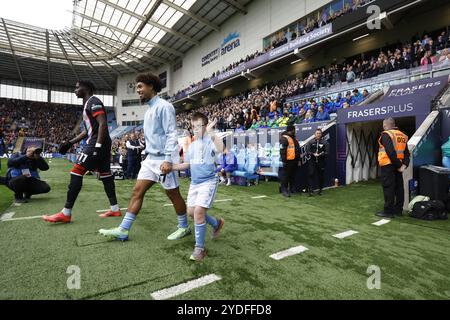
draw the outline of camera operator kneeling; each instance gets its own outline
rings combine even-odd
[[[50,186],[44,181],[41,180],[37,170],[47,171],[49,167],[45,160],[41,156],[42,149],[33,147],[29,147],[24,154],[18,153],[14,154],[8,161],[8,170],[5,183],[11,190],[15,192],[15,203],[23,203],[33,195],[47,193],[51,190]]]

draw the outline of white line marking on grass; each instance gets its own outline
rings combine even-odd
[[[221,279],[222,278],[214,274],[210,274],[194,280],[192,280],[182,284],[164,289],[151,293],[151,297],[156,300],[163,300],[168,299],[187,292],[200,287],[210,284]]]
[[[14,206],[16,206],[17,207],[22,205],[23,204],[14,202],[13,205]]]
[[[7,221],[13,221],[28,220],[37,219],[43,217],[41,216],[32,216],[28,217],[22,217],[16,218],[4,219],[0,220],[4,222]]]
[[[164,204],[163,206],[165,207],[172,206],[174,205],[172,204]]]
[[[7,213],[4,213],[4,214],[0,216],[0,221],[3,221],[8,220],[12,218],[14,216],[15,212],[11,212]]]
[[[104,213],[109,211],[111,209],[106,209],[104,210],[98,210],[95,212],[100,213]],[[120,208],[120,210],[127,210],[127,208]]]
[[[298,247],[293,247],[283,251],[270,255],[271,258],[276,260],[280,260],[286,257],[287,257],[304,252],[305,251],[309,250],[309,249],[303,246],[296,246]]]
[[[261,196],[255,196],[251,198],[253,199],[259,199],[268,197],[264,195],[263,195]]]
[[[351,236],[355,234],[360,233],[358,232],[353,230],[349,230],[338,234],[336,234],[332,236],[340,239],[341,239]]]
[[[381,220],[380,220],[376,222],[372,223],[372,225],[379,226],[389,223],[392,220],[387,219],[383,219]]]

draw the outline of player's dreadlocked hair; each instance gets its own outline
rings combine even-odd
[[[94,85],[91,81],[83,80],[79,80],[81,81],[78,81],[79,86],[83,86],[85,88],[92,94],[94,93],[96,89]]]
[[[160,80],[159,77],[151,73],[141,73],[143,74],[139,74],[136,78],[136,83],[141,82],[152,86],[155,92],[158,93],[162,90],[162,85]]]

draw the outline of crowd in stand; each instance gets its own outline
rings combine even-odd
[[[298,38],[298,37],[303,36],[314,30],[322,27],[332,22],[338,18],[344,15],[355,11],[359,8],[373,1],[374,0],[353,0],[352,5],[346,4],[339,10],[333,12],[327,11],[327,8],[320,12],[320,11],[315,14],[310,14],[308,18],[303,18],[301,22],[296,23],[281,31],[276,33],[267,39],[270,41],[268,41],[264,48],[265,52],[272,50]]]
[[[222,69],[214,72],[210,78],[205,78],[198,82],[192,83],[186,88],[177,92],[174,96],[176,96],[185,91],[200,85],[203,82],[213,78],[223,73],[231,70],[237,67],[241,64],[249,61],[272,50],[309,33],[312,31],[330,23],[336,19],[344,15],[352,12],[364,5],[373,1],[374,0],[353,0],[353,5],[346,5],[340,10],[325,15],[319,16],[319,13],[309,15],[313,18],[308,19],[308,23],[303,27],[297,27],[292,30],[289,28],[276,33],[272,36],[267,44],[262,51],[257,51],[227,66],[222,67]]]
[[[414,36],[408,44],[399,43],[371,52],[363,54],[355,58],[348,59],[342,64],[333,64],[310,72],[302,79],[289,80],[248,91],[237,96],[224,98],[215,103],[199,108],[198,110],[217,120],[217,129],[222,130],[232,129],[241,130],[264,128],[281,127],[290,124],[305,123],[328,120],[339,108],[347,108],[362,101],[368,94],[367,90],[360,92],[356,89],[352,92],[347,92],[345,97],[339,96],[334,99],[327,97],[316,99],[304,100],[292,105],[284,103],[286,98],[310,92],[339,83],[352,83],[394,71],[421,66],[427,66],[436,62],[446,63],[450,65],[450,55],[447,49],[450,45],[450,34],[442,30],[434,39],[427,34],[422,37]],[[180,128],[189,129],[190,110],[178,115],[177,120]]]
[[[350,107],[361,102],[369,94],[367,90],[348,92],[343,96],[318,98],[299,101],[291,104],[286,103],[286,98],[310,92],[339,83],[350,83],[398,70],[421,66],[426,67],[437,62],[450,65],[450,34],[443,30],[432,37],[425,33],[422,37],[415,36],[406,44],[399,43],[374,51],[362,54],[355,58],[351,58],[340,64],[336,63],[307,73],[302,79],[287,80],[270,84],[244,92],[236,96],[224,98],[215,103],[199,108],[198,111],[205,113],[209,118],[217,120],[217,129],[222,130],[234,129],[240,131],[251,129],[284,127],[290,124],[298,124],[329,120],[338,109]],[[71,106],[0,98],[0,127],[3,131],[3,138],[8,149],[12,148],[19,136],[41,137],[46,139],[47,151],[51,153],[60,142],[73,137],[75,125],[80,118],[82,110],[80,106]],[[190,110],[177,115],[178,127],[190,130]],[[113,152],[120,155],[124,152],[125,138],[114,141]],[[248,56],[246,60],[254,57]]]
[[[0,127],[3,128],[6,145],[14,145],[16,140],[19,136],[30,137],[45,138],[47,149],[46,151],[53,151],[54,146],[69,138],[73,137],[74,128],[81,116],[82,108],[78,106],[71,106],[49,103],[10,99],[2,99],[0,101]]]
[[[232,129],[238,131],[242,131],[251,129],[284,127],[295,124],[310,123],[318,121],[326,121],[331,119],[330,115],[335,113],[342,108],[348,108],[364,100],[369,94],[367,90],[361,92],[357,89],[347,92],[345,96],[339,94],[334,100],[330,97],[323,98],[319,101],[312,99],[305,99],[295,103],[283,103],[284,99],[299,90],[299,80],[294,80],[289,82],[273,86],[260,89],[256,89],[236,97],[228,98],[222,100],[214,104],[202,107],[197,110],[206,114],[209,118],[217,120],[217,129],[222,131]],[[181,128],[190,130],[190,116],[183,113],[177,115],[177,124]]]

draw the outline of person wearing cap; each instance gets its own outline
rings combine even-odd
[[[295,179],[297,174],[299,159],[300,161],[300,147],[295,135],[295,126],[289,125],[286,130],[281,134],[280,141],[280,154],[283,165],[280,171],[280,177],[281,189],[282,195],[286,197],[290,197],[290,194],[296,192],[295,183]]]
[[[33,146],[27,148],[24,153],[16,153],[7,161],[8,169],[5,183],[11,190],[15,192],[15,203],[25,203],[32,195],[48,193],[51,189],[49,185],[44,181],[41,180],[39,175],[38,170],[47,171],[49,167],[46,161],[41,157],[42,149]]]

